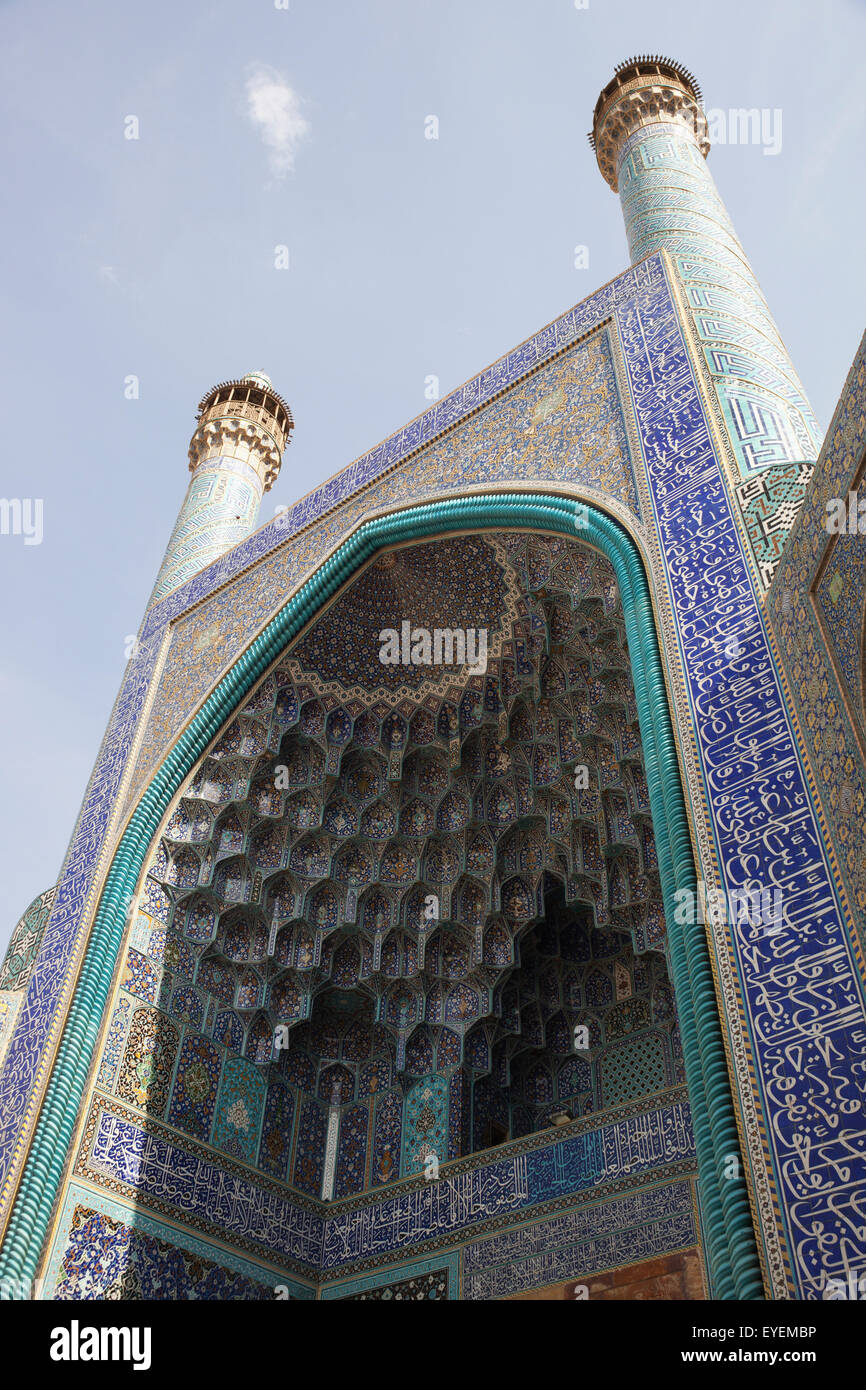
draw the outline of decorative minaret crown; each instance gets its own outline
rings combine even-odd
[[[703,100],[700,88],[689,71],[671,59],[655,55],[627,59],[615,67],[615,75],[600,94],[593,113],[593,129],[588,138],[595,152],[600,170],[611,188],[618,191],[618,164],[621,151],[627,139],[641,128],[662,122],[685,126],[705,158],[710,150],[707,121],[702,108]]]
[[[199,403],[196,428],[189,446],[189,468],[192,475],[187,493],[179,514],[149,604],[153,604],[246,538],[256,526],[263,494],[270,489],[280,473],[282,455],[294,426],[290,409],[263,372],[252,372],[241,378],[217,383]]]
[[[283,452],[294,425],[290,409],[263,372],[251,372],[242,378],[218,383],[199,403],[197,419],[198,425],[189,446],[189,466],[192,473],[211,457],[239,459],[251,465],[259,475],[264,491],[268,491],[278,477]]]

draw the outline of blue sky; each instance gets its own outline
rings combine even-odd
[[[186,451],[198,400],[215,381],[263,368],[294,410],[296,433],[261,520],[358,456],[426,407],[425,379],[436,374],[443,395],[626,267],[628,255],[618,200],[602,181],[586,138],[595,99],[618,61],[635,53],[668,53],[696,73],[708,106],[781,109],[782,151],[767,157],[759,146],[719,146],[709,163],[821,423],[826,428],[863,328],[866,101],[852,57],[866,52],[866,6],[849,0],[725,0],[593,0],[582,10],[571,0],[311,0],[217,0],[118,6],[115,0],[44,1],[0,8],[3,269],[0,296],[4,444],[0,496],[43,499],[43,543],[0,535],[4,633],[0,657],[2,948],[15,921],[37,892],[55,882],[124,668],[124,639],[137,628],[187,483]],[[274,268],[277,245],[289,246],[290,270]],[[589,247],[588,269],[573,268],[576,244]],[[439,140],[424,139],[427,116],[439,117]],[[139,398],[126,399],[124,381],[139,378]],[[138,140],[123,135],[128,116],[138,118]]]

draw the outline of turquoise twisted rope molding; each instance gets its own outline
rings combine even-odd
[[[675,890],[696,890],[696,874],[649,591],[638,547],[622,526],[600,510],[557,496],[504,494],[449,500],[404,510],[364,524],[326,560],[235,663],[175,745],[141,798],[109,867],[86,953],[15,1201],[0,1259],[0,1278],[17,1291],[35,1273],[66,1159],[123,936],[128,895],[134,891],[149,848],[172,799],[243,698],[319,608],[382,546],[456,530],[523,529],[562,533],[596,545],[612,563],[621,594],[637,704],[670,945],[670,954],[696,1144],[703,1225],[712,1297],[753,1300],[764,1296],[758,1255],[749,1209],[706,939],[699,922],[685,932],[675,922]],[[737,1177],[724,1176],[731,1157],[738,1159]]]

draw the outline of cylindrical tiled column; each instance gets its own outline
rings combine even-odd
[[[148,606],[156,602],[248,536],[256,526],[261,499],[279,475],[283,451],[293,427],[292,412],[262,373],[251,373],[241,379],[218,384],[200,402],[197,428],[189,446],[189,467],[193,476],[180,511]]]
[[[603,90],[594,112],[593,135],[599,166],[609,185],[620,194],[632,261],[664,247],[678,265],[742,475],[767,465],[816,459],[821,443],[820,431],[765,300],[705,162],[710,146],[699,87],[685,70],[665,59],[636,59],[619,66],[615,79]]]
[[[691,74],[668,58],[652,57],[626,60],[602,92],[595,108],[591,139],[603,177],[620,196],[632,261],[664,248],[677,266],[701,349],[714,384],[720,412],[740,479],[738,497],[762,580],[768,585],[785,537],[793,522],[821,444],[821,433],[768,306],[705,162],[711,145],[700,90]]]

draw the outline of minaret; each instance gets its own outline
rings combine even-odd
[[[192,475],[148,607],[247,537],[255,527],[263,494],[270,489],[279,474],[283,452],[294,424],[290,410],[264,373],[254,372],[236,380],[219,383],[200,401],[196,429],[189,446],[189,468]]]
[[[665,57],[639,57],[622,62],[596,103],[590,137],[603,177],[620,196],[633,263],[654,251],[665,247],[677,265],[741,476],[746,479],[771,466],[789,465],[775,491],[798,473],[790,465],[818,458],[822,435],[764,298],[705,162],[711,145],[700,89],[688,70]]]

